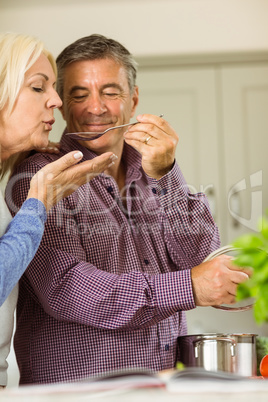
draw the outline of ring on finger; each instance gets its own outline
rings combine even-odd
[[[148,143],[152,137],[150,135],[145,139],[144,143],[147,144],[148,144]]]

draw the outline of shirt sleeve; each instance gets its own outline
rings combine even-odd
[[[200,264],[208,254],[220,247],[220,237],[218,228],[212,216],[206,195],[200,192],[193,194],[190,192],[188,186],[178,165],[175,163],[171,171],[159,180],[148,177],[149,184],[161,207],[162,213],[162,219],[165,230],[165,241],[171,257],[175,264],[181,265],[179,250],[183,250],[183,254],[188,262],[188,266],[195,266]]]
[[[57,226],[49,225],[36,255],[26,271],[25,276],[33,288],[46,313],[59,320],[79,323],[105,329],[138,329],[156,324],[181,310],[187,310],[195,307],[192,292],[190,276],[190,270],[185,270],[155,275],[150,275],[136,270],[119,275],[101,270],[92,264],[86,261],[83,248],[78,238],[63,231]]]
[[[36,199],[32,198],[25,201],[17,214],[12,220],[7,228],[6,233],[0,238],[0,305],[2,305],[26,269],[36,252],[40,243],[43,234],[46,217],[46,211],[43,203]]]

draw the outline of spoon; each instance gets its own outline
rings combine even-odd
[[[107,129],[102,132],[80,132],[66,133],[66,135],[70,136],[70,137],[75,139],[87,141],[96,139],[100,137],[110,130],[118,129],[123,127],[132,126],[137,124],[140,122],[135,122],[133,123],[129,123],[122,125],[111,127]],[[162,114],[158,117],[163,117],[163,114]]]

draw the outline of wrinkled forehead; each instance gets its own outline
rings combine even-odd
[[[67,90],[74,86],[92,87],[93,86],[101,87],[114,84],[119,85],[123,88],[127,88],[129,89],[127,73],[124,67],[120,64],[111,59],[99,59],[95,60],[83,60],[74,62],[66,66],[64,73],[64,89]]]

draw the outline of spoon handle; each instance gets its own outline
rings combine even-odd
[[[95,132],[83,132],[67,133],[65,134],[72,138],[80,140],[87,141],[94,140],[100,137],[109,131],[112,130],[129,126],[132,126],[137,124],[140,122],[135,122],[133,123],[129,123],[122,125],[111,127],[102,132],[99,133]],[[158,117],[163,117],[163,114],[162,114]]]

